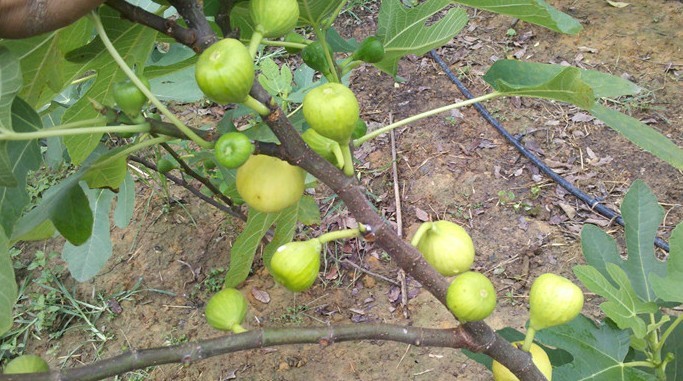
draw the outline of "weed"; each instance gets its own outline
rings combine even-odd
[[[310,308],[306,305],[294,305],[296,306],[286,308],[286,312],[276,319],[280,323],[288,323],[299,324],[303,323],[303,313]]]
[[[226,269],[222,267],[217,267],[219,268],[214,268],[210,269],[206,279],[202,282],[206,290],[212,293],[215,293],[221,290],[223,286],[225,280],[224,276]]]

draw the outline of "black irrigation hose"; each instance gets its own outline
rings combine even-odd
[[[495,119],[481,103],[475,103],[474,106],[486,121],[490,124],[524,156],[528,159],[550,178],[560,185],[570,193],[588,205],[594,210],[611,220],[616,221],[619,225],[624,226],[623,218],[618,213],[602,204],[597,200],[591,197],[574,186],[561,176],[555,172],[540,159],[522,145],[521,142],[508,132],[497,119]],[[452,82],[456,85],[463,95],[469,99],[474,98],[471,93],[450,69],[436,51],[432,50],[430,53],[432,57],[441,67]],[[655,245],[669,253],[669,244],[659,237],[655,237]]]

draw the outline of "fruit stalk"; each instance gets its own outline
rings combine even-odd
[[[348,229],[335,231],[326,233],[318,237],[319,241],[324,244],[331,241],[335,240],[353,238],[359,237],[361,234],[360,229],[356,228],[354,229]]]

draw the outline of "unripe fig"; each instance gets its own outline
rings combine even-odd
[[[436,269],[441,274],[445,276],[452,276],[470,269],[474,260],[475,250],[472,240],[463,227],[449,221],[442,220],[434,222],[426,222],[421,225],[411,243],[423,254],[426,261]]]
[[[564,324],[572,320],[581,312],[584,301],[584,295],[580,288],[569,280],[561,276],[550,273],[546,273],[539,276],[533,283],[531,287],[529,296],[530,312],[530,322],[529,327],[537,331],[546,328]]]
[[[457,276],[450,285],[447,292],[447,307],[461,323],[479,321],[489,316],[495,308],[496,304],[496,294],[492,283],[486,276],[478,272],[468,271]]]
[[[49,372],[49,366],[47,362],[38,355],[27,354],[15,358],[7,363],[4,370],[4,374],[21,374],[45,372]]]
[[[369,63],[375,63],[380,61],[384,58],[385,52],[382,42],[375,36],[371,36],[363,40],[352,56],[354,60],[360,60]]]
[[[303,112],[306,122],[317,132],[321,135],[336,141],[341,145],[348,143],[359,119],[359,106],[356,98],[353,92],[347,87],[339,83],[327,83],[313,89],[304,97],[303,104]]]
[[[304,291],[310,288],[317,278],[320,267],[320,256],[322,248],[321,242],[317,239],[312,239],[307,241],[298,241],[290,242],[279,247],[273,255],[271,259],[270,266],[272,274],[275,280],[290,290],[296,292]]]
[[[236,185],[238,193],[248,205],[261,212],[267,213],[279,211],[297,202],[303,194],[305,186],[305,172],[301,169],[275,157],[264,155],[252,155],[236,172]]]
[[[113,97],[119,107],[125,114],[131,118],[137,117],[140,113],[142,108],[148,101],[147,97],[142,92],[134,83],[129,80],[118,82],[113,85]],[[150,87],[149,81],[140,75],[140,79],[147,89]]]
[[[246,299],[241,292],[233,288],[226,288],[213,295],[206,304],[205,315],[208,322],[213,328],[224,331],[231,331],[235,333],[239,333],[247,331],[241,325],[246,315],[248,304]]]
[[[215,43],[205,50],[199,57],[195,66],[195,76],[198,86],[207,97],[213,101],[221,104],[236,103],[243,103],[247,99],[254,80],[254,67],[252,58],[246,46],[236,39],[226,38]]]
[[[262,33],[265,38],[278,38],[293,30],[299,18],[299,9],[297,0],[250,0],[250,15],[256,26],[256,30]]]
[[[549,381],[552,379],[552,365],[545,351],[539,346],[535,344],[532,344],[529,352],[535,365],[547,379]],[[494,381],[519,381],[519,379],[503,365],[494,360],[492,366]],[[517,347],[521,347],[522,341],[511,343]]]

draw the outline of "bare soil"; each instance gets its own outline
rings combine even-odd
[[[572,278],[571,267],[583,260],[578,235],[584,223],[599,224],[621,240],[623,229],[588,208],[541,174],[475,112],[470,108],[421,121],[396,131],[395,140],[398,171],[397,180],[391,170],[392,144],[389,136],[379,138],[359,149],[361,179],[376,197],[376,205],[386,218],[396,223],[400,214],[402,234],[408,239],[423,220],[447,219],[466,226],[477,248],[476,269],[489,275],[497,288],[499,305],[487,322],[495,328],[510,326],[522,330],[527,316],[526,298],[531,279],[543,272],[555,272]],[[204,339],[221,335],[206,324],[202,309],[210,294],[205,283],[211,269],[229,266],[230,246],[242,225],[177,188],[171,188],[172,196],[184,202],[168,205],[157,187],[139,182],[139,206],[129,229],[113,231],[114,255],[105,269],[91,282],[77,285],[77,295],[87,301],[96,293],[107,295],[133,287],[141,277],[143,289],[165,290],[175,296],[147,290],[120,304],[122,312],[99,319],[97,326],[112,337],[99,351],[83,330],[72,330],[58,341],[32,341],[30,350],[45,354],[52,366],[71,367],[119,354],[122,350],[166,345],[170,342]],[[464,32],[438,52],[476,96],[489,90],[481,76],[497,58],[511,57],[538,62],[566,63],[623,76],[648,89],[643,94],[613,103],[683,146],[683,94],[680,81],[683,68],[683,4],[679,1],[634,1],[624,8],[616,8],[601,0],[562,1],[551,3],[580,20],[585,28],[578,36],[565,36],[506,17],[470,10],[471,20]],[[631,182],[642,178],[653,190],[668,213],[660,233],[664,239],[683,216],[683,175],[667,164],[645,152],[574,107],[540,100],[504,99],[485,105],[528,147],[579,188],[617,209]],[[370,243],[355,242],[328,248],[320,279],[310,291],[295,296],[276,284],[259,263],[241,289],[251,302],[246,328],[376,322],[444,328],[457,325],[443,305],[408,278],[409,304],[402,306],[397,287],[379,277],[356,270],[347,260],[373,273],[397,281],[398,269],[382,250]],[[413,346],[388,342],[364,341],[329,346],[301,345],[255,350],[212,358],[188,365],[166,365],[147,370],[152,380],[491,380],[490,372],[456,350]],[[360,100],[363,117],[371,128],[465,98],[429,57],[408,57],[400,62],[399,75],[407,81],[399,84],[370,66],[359,69],[351,80]],[[356,11],[360,21],[347,15],[337,23],[342,35],[361,38],[374,29],[375,5]],[[324,215],[322,230],[347,225],[351,216],[334,209]],[[600,313],[590,296],[586,314],[599,319]],[[323,211],[331,210],[322,188],[317,194]],[[254,296],[266,291],[271,300],[265,304]],[[401,199],[393,197],[396,184]]]

